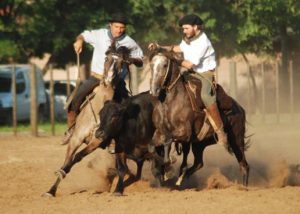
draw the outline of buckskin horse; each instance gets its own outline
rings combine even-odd
[[[160,102],[155,108],[153,114],[153,121],[156,128],[153,138],[154,146],[164,145],[167,149],[173,141],[176,145],[182,145],[183,161],[180,167],[179,176],[176,184],[180,185],[182,181],[190,176],[196,171],[203,167],[203,154],[205,147],[216,143],[215,136],[211,125],[206,117],[204,106],[198,95],[200,95],[201,81],[194,77],[188,74],[182,75],[178,63],[178,56],[173,52],[169,52],[162,49],[158,49],[153,52],[150,57],[151,78],[150,83],[150,92],[157,97],[162,97]],[[228,140],[228,152],[234,154],[239,164],[242,177],[242,181],[244,185],[248,185],[249,167],[245,155],[245,150],[249,147],[249,143],[245,141],[245,127],[246,119],[244,109],[232,98],[226,94],[220,85],[217,85],[216,91],[217,95],[217,101],[221,114]],[[194,158],[194,163],[190,168],[186,169],[187,165],[187,158],[190,148],[191,145]],[[168,161],[167,155],[164,161]]]
[[[78,163],[84,157],[92,152],[99,147],[104,148],[108,142],[100,142],[99,139],[95,138],[94,133],[99,124],[99,114],[98,114],[107,100],[115,100],[117,103],[129,97],[125,84],[120,77],[123,66],[128,66],[129,50],[123,46],[117,48],[113,42],[112,44],[106,53],[106,57],[103,81],[94,89],[94,95],[89,95],[86,100],[82,105],[81,110],[76,120],[73,133],[69,140],[64,162],[61,168],[54,173],[57,175],[56,181],[45,195],[50,196],[55,196],[58,186],[61,181],[70,171],[74,164]],[[78,148],[84,143],[88,145],[76,154]]]

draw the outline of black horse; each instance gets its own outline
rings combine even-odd
[[[216,143],[215,136],[211,125],[207,122],[206,115],[204,111],[204,106],[201,100],[192,98],[200,94],[201,82],[187,74],[183,76],[180,72],[180,68],[178,64],[178,58],[176,54],[172,52],[168,52],[164,50],[156,50],[150,57],[151,74],[150,91],[154,96],[162,97],[161,101],[154,110],[153,119],[156,129],[153,139],[155,146],[164,145],[166,149],[173,142],[182,144],[183,160],[180,170],[179,177],[177,184],[181,184],[182,180],[189,177],[197,170],[203,167],[203,152],[207,145],[211,145]],[[240,166],[241,172],[243,176],[243,184],[248,185],[249,167],[245,157],[245,152],[247,145],[245,142],[245,127],[246,119],[244,110],[237,102],[227,95],[219,84],[216,89],[217,93],[217,102],[219,106],[225,130],[227,133],[229,144],[228,148],[229,153],[233,152]],[[187,163],[187,158],[191,144],[194,157],[194,164],[190,168],[186,169]],[[191,92],[196,90],[196,94]]]
[[[106,57],[104,74],[104,78],[94,90],[94,96],[87,99],[87,102],[83,103],[81,110],[76,120],[73,133],[68,143],[64,163],[60,169],[56,172],[57,178],[55,182],[45,195],[51,196],[55,196],[59,184],[75,164],[81,161],[84,157],[92,152],[99,147],[105,148],[106,142],[99,141],[94,135],[95,130],[99,124],[99,116],[98,114],[107,100],[114,100],[118,102],[128,98],[129,94],[125,86],[125,82],[121,78],[121,74],[123,66],[128,66],[129,49],[123,46],[116,48],[115,44],[113,43],[106,53]],[[77,153],[78,148],[84,143],[88,145]]]

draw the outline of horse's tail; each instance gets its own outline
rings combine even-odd
[[[229,128],[228,133],[228,141],[231,141],[234,145],[230,145],[230,142],[227,145],[226,150],[231,154],[233,154],[233,150],[232,146],[237,146],[243,152],[247,151],[251,145],[251,137],[254,134],[246,135],[247,130],[246,129],[246,125],[247,125],[251,124],[246,120],[246,113],[244,109],[241,105],[237,104],[239,103],[235,101],[233,103],[233,112],[237,117],[234,123],[235,124],[231,124],[231,128]]]

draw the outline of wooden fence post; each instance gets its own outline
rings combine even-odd
[[[293,61],[290,61],[289,64],[289,74],[290,90],[290,111],[292,123],[294,120],[294,91],[293,76]]]
[[[252,95],[251,97],[252,92],[251,88],[250,73],[250,65],[248,64],[246,64],[247,68],[247,77],[248,89],[247,104],[247,112],[250,113],[251,107],[251,99]],[[250,114],[248,114],[249,119],[250,118]]]
[[[49,96],[50,102],[50,115],[51,127],[51,131],[53,137],[55,134],[55,106],[54,93],[54,89],[53,72],[53,66],[54,65],[50,64],[50,88],[49,86],[50,92],[50,98]]]
[[[67,97],[69,97],[71,93],[70,80],[70,64],[67,64],[66,67],[66,73],[67,87],[66,85],[67,89],[66,88],[67,91]]]
[[[31,64],[32,70],[31,68],[30,83],[30,94],[31,104],[30,115],[31,133],[34,136],[38,136],[38,128],[37,123],[38,125],[37,102],[37,88],[36,73],[36,69],[35,65]]]
[[[14,62],[12,65],[12,108],[12,114],[13,130],[14,136],[18,135],[17,134],[17,101],[16,97],[17,95],[16,90],[17,92],[16,85],[16,66]]]
[[[236,68],[236,62],[231,61],[229,64],[230,76],[230,94],[235,100],[237,97],[237,85]]]
[[[266,91],[265,84],[265,70],[264,63],[262,63],[261,66],[262,83],[262,119],[264,123],[265,121],[265,117],[266,99],[265,95]]]
[[[275,84],[276,90],[276,122],[279,123],[280,121],[280,117],[279,113],[280,115],[279,108],[279,64],[277,61],[276,65],[275,76],[276,80]]]

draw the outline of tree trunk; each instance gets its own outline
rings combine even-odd
[[[253,86],[252,89],[253,87],[254,102],[257,102],[259,100],[258,97],[258,92],[257,85],[255,79],[255,77],[253,75],[252,69],[251,67],[248,59],[244,53],[242,53],[242,56],[246,63],[249,69],[248,72],[249,70],[249,76]],[[253,106],[255,107],[259,107],[259,103],[254,103]],[[256,110],[255,108],[254,110]]]

